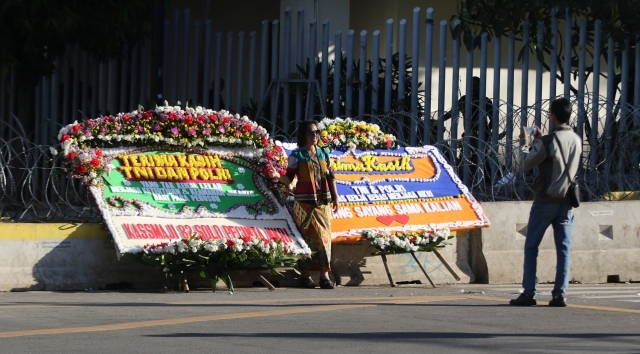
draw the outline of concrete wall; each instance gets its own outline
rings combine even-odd
[[[583,203],[575,210],[575,214],[571,252],[571,279],[585,283],[606,283],[608,275],[619,275],[621,280],[640,280],[640,223],[638,219],[639,201],[616,201],[614,202],[601,202]],[[513,283],[521,283],[523,264],[523,252],[529,212],[532,202],[500,202],[498,203],[484,203],[483,207],[491,222],[490,228],[470,233],[470,243],[472,252],[471,265],[478,279],[492,284]],[[556,256],[552,228],[548,228],[540,247],[538,262],[538,283],[551,282],[555,279]]]

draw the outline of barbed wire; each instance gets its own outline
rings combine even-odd
[[[548,115],[549,99],[523,109],[500,101],[491,117],[487,114],[484,135],[476,119],[465,120],[464,114],[445,119],[446,112],[433,112],[427,122],[412,112],[395,112],[390,114],[357,116],[352,119],[380,124],[381,130],[396,136],[401,146],[430,144],[436,146],[455,169],[476,198],[482,201],[523,201],[533,199],[533,182],[537,174],[536,170],[524,172],[518,163],[519,135],[522,125],[532,126],[538,118],[544,135],[549,132]],[[35,141],[20,125],[15,116],[11,122],[0,122],[0,221],[39,222],[96,222],[101,220],[100,213],[95,207],[86,187],[67,177],[60,167],[61,155],[52,155],[50,148],[55,141]],[[584,201],[602,200],[610,192],[640,190],[640,107],[621,107],[606,101],[603,97],[589,96],[584,99],[584,109],[579,109],[574,101],[574,114],[569,124],[578,132],[578,122],[589,122],[582,125],[583,138],[583,150],[578,177]],[[295,121],[285,125],[277,118],[275,127],[270,119],[258,118],[258,123],[273,131],[273,138],[283,141],[294,141],[297,125]],[[596,128],[590,126],[595,122],[592,107],[596,99]],[[472,110],[482,114],[483,110],[474,102]],[[316,115],[315,119],[320,120],[325,117]],[[46,128],[51,131],[50,123]]]

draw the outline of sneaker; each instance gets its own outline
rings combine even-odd
[[[567,305],[565,300],[563,296],[554,296],[549,302],[549,306],[558,307],[566,307]]]
[[[537,303],[534,295],[527,295],[523,293],[518,298],[510,300],[510,305],[519,306],[532,306],[537,305]]]

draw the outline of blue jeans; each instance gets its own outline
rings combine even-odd
[[[556,247],[557,261],[555,283],[552,293],[553,296],[564,296],[569,281],[571,236],[574,213],[570,204],[558,204],[546,203],[534,201],[530,212],[526,239],[524,249],[524,272],[522,285],[524,289],[523,293],[527,295],[536,295],[536,277],[538,250],[544,234],[548,227],[552,225],[554,233],[554,239]]]

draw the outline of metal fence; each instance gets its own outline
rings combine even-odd
[[[347,116],[379,123],[385,131],[395,134],[403,145],[433,144],[440,148],[478,198],[487,201],[531,199],[530,184],[536,173],[521,173],[515,160],[519,127],[536,124],[548,130],[546,115],[549,100],[559,94],[574,101],[574,127],[585,143],[580,175],[586,199],[596,200],[609,191],[638,189],[638,131],[640,127],[640,69],[639,37],[630,37],[618,58],[614,41],[605,38],[599,21],[594,22],[594,37],[587,39],[584,20],[577,37],[570,26],[558,27],[572,21],[570,10],[557,12],[552,22],[552,47],[565,50],[563,61],[557,62],[555,49],[548,58],[550,73],[571,77],[571,50],[579,52],[578,70],[573,81],[544,80],[544,64],[537,56],[530,62],[527,39],[521,44],[513,34],[489,42],[486,34],[481,36],[479,50],[467,50],[458,39],[451,39],[448,21],[435,22],[434,10],[415,8],[409,20],[387,20],[381,32],[330,32],[330,22],[305,21],[305,9],[286,10],[281,20],[263,21],[259,32],[221,33],[210,20],[191,22],[191,10],[176,11],[164,27],[163,93],[150,92],[150,47],[144,42],[126,49],[122,58],[98,63],[77,46],[68,46],[66,55],[57,60],[55,75],[41,79],[36,91],[35,130],[24,132],[14,117],[17,102],[16,79],[12,72],[0,74],[0,216],[22,221],[93,220],[98,218],[85,189],[60,174],[47,150],[61,126],[81,119],[136,109],[140,104],[149,108],[159,95],[173,104],[177,101],[245,114],[267,128],[276,139],[290,140],[302,119]],[[599,75],[586,75],[587,47],[592,49],[594,72],[606,71],[606,77],[619,79],[620,85]],[[471,134],[474,122],[467,118],[479,112],[478,133]],[[478,92],[472,94],[474,69],[479,79]],[[475,99],[458,103],[462,93]],[[335,48],[343,48],[331,53],[330,37]],[[538,33],[535,41],[541,41],[543,32]],[[492,90],[487,88],[487,82],[494,82]],[[607,94],[598,96],[602,86]],[[488,62],[493,51],[493,63]]]

